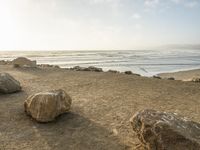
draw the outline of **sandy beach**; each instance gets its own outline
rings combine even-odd
[[[149,108],[162,111],[178,113],[178,114],[189,118],[200,123],[200,111],[199,107],[200,103],[199,99],[200,95],[199,91],[200,89],[199,83],[160,79],[115,73],[103,72],[72,71],[72,70],[48,67],[46,68],[14,68],[9,65],[0,65],[0,72],[5,72],[10,74],[20,82],[23,88],[22,92],[0,96],[0,149],[31,150],[67,150],[65,149],[75,150],[79,149],[84,150],[113,150],[136,149],[139,143],[137,138],[131,127],[129,120],[136,112],[142,109]],[[72,108],[70,112],[59,117],[54,122],[45,124],[38,123],[25,114],[23,104],[28,95],[43,91],[51,90],[54,89],[64,89],[71,97],[73,101]],[[200,74],[200,70],[189,71],[170,74],[162,74],[161,77],[174,77],[177,79],[185,79]]]
[[[195,70],[183,71],[168,73],[163,73],[158,75],[163,78],[168,78],[173,77],[177,80],[190,81],[194,78],[199,78],[200,76],[200,69],[193,69]]]

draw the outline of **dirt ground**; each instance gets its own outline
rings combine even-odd
[[[0,95],[0,150],[135,150],[139,143],[136,136],[131,128],[129,120],[138,110],[149,108],[162,111],[175,112],[196,121],[200,122],[200,83],[188,82],[149,78],[131,75],[108,73],[82,72],[71,71],[66,69],[52,68],[46,69],[32,68],[13,68],[10,66],[0,65],[0,72],[5,72],[9,73],[22,83],[23,92],[5,95]],[[28,95],[38,92],[62,88],[71,96],[73,100],[72,108],[70,112],[60,116],[53,122],[44,124],[38,123],[25,114],[23,104]]]

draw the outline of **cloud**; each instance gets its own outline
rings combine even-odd
[[[150,7],[154,7],[159,4],[160,1],[158,0],[145,0],[144,4],[146,5],[144,6]]]
[[[137,31],[138,30],[142,29],[142,25],[138,23],[134,25],[134,27]]]
[[[189,2],[188,2],[184,4],[186,7],[193,8],[197,6],[198,6],[199,3],[196,1],[191,1]]]
[[[170,1],[176,4],[184,6],[189,8],[193,8],[197,6],[198,6],[200,1],[198,0],[172,0]]]
[[[90,2],[89,0],[90,4],[94,4],[105,3],[119,3],[120,0],[90,0]]]
[[[136,19],[140,19],[141,17],[141,15],[137,13],[134,13],[131,18]]]
[[[182,0],[171,0],[172,2],[178,4],[184,1]]]

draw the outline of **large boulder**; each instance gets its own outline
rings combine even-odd
[[[72,100],[69,95],[67,95],[65,91],[61,90],[52,90],[54,91],[43,92],[32,95],[28,97],[24,104],[25,110],[25,112],[37,121],[40,122],[47,122],[52,121],[58,116],[69,111],[71,106]]]
[[[21,90],[20,82],[19,82],[10,75],[7,73],[0,73],[0,93],[7,94],[17,92]]]
[[[130,119],[133,129],[137,134],[138,137],[145,149],[150,150],[200,150],[200,124],[189,120],[185,118],[175,115],[177,114],[156,111],[154,110],[148,110],[149,109],[138,112]]]
[[[37,67],[36,61],[32,61],[24,57],[19,57],[15,59],[12,61],[13,66],[16,67]]]

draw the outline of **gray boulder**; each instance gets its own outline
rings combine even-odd
[[[12,77],[12,76],[7,73],[0,73],[0,93],[7,94],[16,92],[21,91],[21,89],[20,82],[19,82]]]
[[[189,120],[185,118],[175,115],[177,114],[156,111],[154,110],[147,110],[149,109],[138,112],[131,119],[131,124],[133,129],[136,133],[138,137],[145,149],[150,150],[200,150],[200,124]]]

